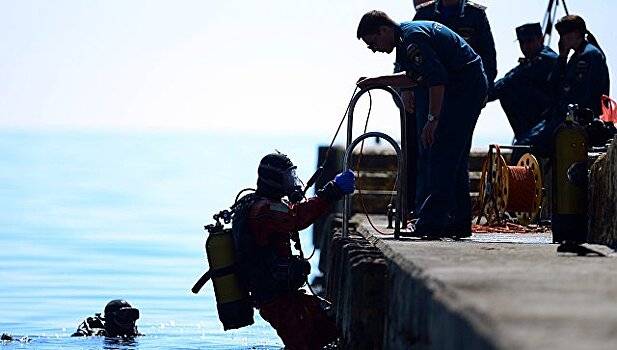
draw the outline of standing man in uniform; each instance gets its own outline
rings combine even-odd
[[[485,12],[486,7],[471,1],[465,0],[430,0],[417,5],[414,20],[419,21],[433,21],[441,23],[445,25],[465,39],[465,40],[481,58],[490,88],[492,86],[497,74],[496,54],[495,45],[488,19]]]
[[[481,58],[490,88],[492,88],[497,73],[496,54],[494,41],[488,19],[485,12],[486,7],[467,0],[431,0],[427,1],[415,0],[414,4],[416,11],[413,21],[434,21],[445,25],[463,38]],[[407,110],[414,110],[416,123],[407,123],[410,136],[412,127],[419,128],[426,123],[426,117],[428,113],[428,92],[425,88],[419,87],[401,93]],[[417,212],[427,196],[426,184],[429,180],[425,170],[418,166],[416,170],[419,174],[416,178],[414,183],[408,182],[407,189],[414,185],[416,189],[415,198],[415,211]],[[416,146],[417,150],[411,148],[416,145],[409,141],[408,153],[417,152],[418,163],[426,162],[427,153],[420,146]]]
[[[419,160],[419,168],[428,170],[427,196],[418,213],[418,219],[413,228],[415,236],[424,236],[429,238],[452,237],[465,237],[471,235],[471,212],[469,190],[468,160],[473,131],[487,94],[487,81],[481,59],[461,36],[439,23],[427,21],[415,21],[398,24],[381,11],[372,11],[365,14],[360,21],[357,32],[358,39],[362,39],[373,52],[390,53],[396,49],[396,67],[400,68],[400,73],[371,78],[363,78],[358,83],[358,87],[389,86],[400,89],[422,87],[428,91],[428,111],[425,122],[418,130],[418,137],[427,156]]]
[[[542,29],[540,23],[531,23],[516,27],[516,34],[524,57],[519,59],[519,64],[496,82],[494,88],[489,90],[488,102],[499,100],[512,128],[515,138],[515,143],[535,125],[549,116],[550,109],[553,103],[548,78],[556,63],[558,55],[549,47],[544,45]]]

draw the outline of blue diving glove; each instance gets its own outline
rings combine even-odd
[[[355,189],[355,177],[353,171],[347,169],[347,171],[340,173],[334,177],[334,182],[340,190],[345,195],[353,193]]]

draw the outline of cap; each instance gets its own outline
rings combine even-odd
[[[542,36],[542,28],[540,23],[530,23],[519,26],[516,29],[517,40],[522,41],[527,40]]]

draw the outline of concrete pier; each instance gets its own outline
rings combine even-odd
[[[558,253],[551,234],[475,234],[471,238],[458,241],[424,241],[417,239],[394,240],[392,235],[381,235],[368,224],[364,211],[369,214],[379,230],[387,232],[386,207],[391,198],[396,167],[392,154],[378,150],[365,149],[358,181],[366,205],[360,207],[358,198],[354,197],[352,229],[348,238],[341,238],[340,218],[329,217],[318,229],[321,254],[320,269],[325,272],[326,296],[333,301],[342,335],[343,348],[357,349],[617,349],[617,256],[611,248],[617,248],[617,221],[615,217],[617,188],[617,141],[613,141],[606,154],[590,156],[589,199],[589,235],[586,247],[603,253],[606,257],[591,256],[587,257]],[[477,194],[484,151],[472,153],[470,161],[471,195]],[[550,210],[544,213],[550,219]]]
[[[334,300],[347,348],[388,349],[617,349],[617,261],[611,249],[601,245],[586,245],[605,254],[609,257],[584,257],[558,254],[548,234],[481,234],[459,241],[423,241],[415,239],[394,240],[391,236],[381,235],[371,228],[363,215],[355,215],[355,233],[345,242],[335,236],[329,249],[328,290],[336,293]],[[372,216],[380,230],[386,230],[386,217]],[[375,308],[376,301],[382,303],[382,313]],[[365,338],[372,339],[370,344],[360,345]]]

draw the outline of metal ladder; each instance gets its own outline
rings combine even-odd
[[[395,219],[394,236],[396,240],[400,237],[401,222],[407,210],[406,196],[407,192],[407,154],[406,115],[404,105],[400,96],[392,87],[372,87],[374,88],[362,89],[355,94],[351,101],[348,114],[347,133],[346,150],[344,158],[343,171],[349,170],[349,164],[353,150],[359,143],[367,138],[376,137],[382,138],[391,144],[396,153],[398,166],[397,173],[397,182],[396,186],[397,198],[395,202]],[[390,136],[381,132],[368,132],[361,135],[352,141],[353,123],[353,116],[356,104],[362,96],[370,90],[383,90],[391,94],[394,101],[400,112],[401,146]],[[343,227],[342,238],[348,237],[349,219],[351,211],[351,200],[349,195],[344,197],[343,220]]]

